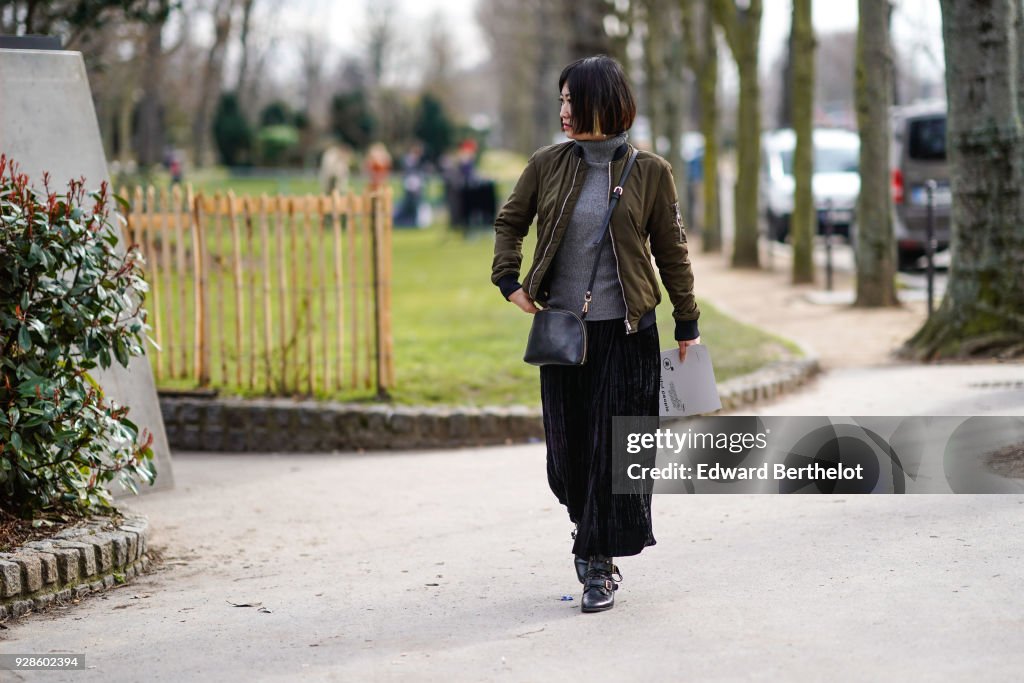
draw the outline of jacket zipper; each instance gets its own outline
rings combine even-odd
[[[619,266],[619,261],[617,253],[613,231],[609,222],[608,232],[611,243],[616,264],[616,273],[622,295],[626,316],[624,321],[627,335],[633,332],[632,327],[629,321],[629,311],[626,299],[624,286],[621,277]],[[609,197],[610,199],[612,188],[611,181],[611,162],[609,162],[608,170],[609,176]]]
[[[541,264],[545,260],[549,249],[554,239],[554,234],[558,224],[564,212],[565,206],[575,186],[575,180],[582,160],[578,160],[577,166],[573,176],[569,191],[564,200],[557,218],[552,227],[551,235],[542,255]],[[530,291],[540,265],[538,263],[538,268],[532,273],[528,285],[527,291]]]

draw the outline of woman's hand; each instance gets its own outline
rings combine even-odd
[[[679,347],[679,354],[680,362],[684,362],[686,355],[687,351],[687,347],[693,345],[702,343],[701,342],[699,335],[696,339],[688,340],[678,341]]]
[[[510,294],[508,300],[517,305],[523,311],[531,315],[536,313],[540,310],[534,303],[523,287]]]

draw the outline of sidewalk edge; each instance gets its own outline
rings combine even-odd
[[[539,407],[522,406],[477,408],[409,407],[378,405],[371,406],[284,399],[210,399],[161,397],[160,402],[171,448],[179,451],[309,453],[315,452],[405,450],[486,446],[541,441],[544,437],[542,414]],[[820,371],[818,357],[809,354],[802,358],[769,364],[752,373],[723,382],[719,387],[723,410],[730,411],[781,395],[802,385]]]
[[[111,517],[96,515],[83,525],[62,530],[49,539],[27,542],[10,553],[0,553],[0,622],[76,601],[86,595],[124,584],[148,569],[151,563],[149,543],[149,524],[147,518],[136,513],[123,513],[121,521],[114,523]]]

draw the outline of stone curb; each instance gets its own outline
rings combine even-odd
[[[723,410],[730,411],[753,405],[764,400],[769,400],[790,392],[807,382],[821,371],[819,360],[814,355],[796,360],[778,362],[766,366],[752,373],[729,380],[718,386]]]
[[[366,450],[398,450],[496,445],[542,440],[544,435],[540,408],[522,406],[485,408],[428,408],[361,405],[280,399],[254,399],[185,398],[162,396],[160,402],[169,443],[173,450],[231,452],[320,452]],[[724,382],[719,388],[723,410],[733,410],[792,391],[820,371],[818,358],[810,356],[801,359],[774,363],[750,374]]]
[[[115,527],[110,517],[94,516],[85,525],[62,530],[49,539],[28,542],[11,553],[0,553],[0,621],[25,615],[31,611],[40,611],[54,604],[63,604],[87,594],[104,590],[124,583],[147,570],[151,562],[148,552],[149,524],[145,517],[135,514],[124,514],[122,520]]]

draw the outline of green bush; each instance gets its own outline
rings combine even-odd
[[[289,154],[297,148],[299,143],[299,132],[295,127],[288,125],[274,125],[264,127],[259,131],[257,139],[260,152],[260,163],[267,166],[275,166],[280,165],[288,161]]]
[[[241,110],[236,93],[222,93],[213,117],[212,129],[213,135],[222,163],[229,166],[243,165],[251,162],[250,156],[253,136],[248,123]]]
[[[141,306],[146,289],[136,249],[117,250],[117,235],[110,220],[110,198],[105,182],[99,192],[87,194],[82,180],[70,182],[66,196],[50,192],[47,175],[42,178],[46,192],[39,195],[6,157],[0,155],[0,508],[26,517],[38,511],[86,512],[114,507],[104,484],[116,480],[137,494],[136,476],[152,485],[156,475],[153,463],[152,436],[127,419],[128,408],[109,401],[88,372],[98,367],[108,368],[114,360],[126,367],[131,356],[141,355],[145,331],[145,312]]]
[[[275,100],[266,106],[260,113],[260,126],[264,127],[290,124],[293,117],[290,107],[284,102],[279,100]]]
[[[442,154],[448,150],[453,144],[455,135],[455,127],[444,108],[441,100],[426,92],[421,97],[417,112],[414,132],[416,136],[424,145],[426,158],[433,163],[438,163]]]
[[[331,100],[330,115],[330,125],[333,133],[344,143],[359,151],[365,151],[375,136],[377,131],[379,122],[372,109],[369,96],[363,88],[358,88],[353,90],[336,94]]]

